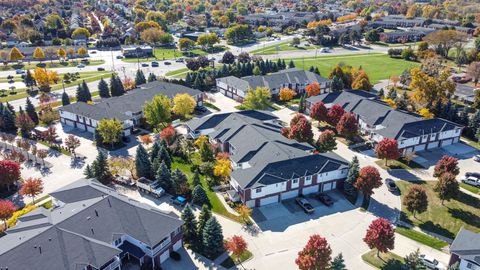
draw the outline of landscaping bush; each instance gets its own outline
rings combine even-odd
[[[171,258],[176,261],[180,261],[181,260],[181,256],[178,252],[174,251],[173,250],[170,254],[170,258]]]

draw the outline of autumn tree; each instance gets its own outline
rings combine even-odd
[[[387,220],[383,218],[378,218],[372,222],[367,230],[366,236],[362,240],[368,245],[370,249],[377,248],[377,258],[380,252],[385,253],[394,248],[395,232],[393,227],[391,223]]]
[[[332,251],[330,246],[326,239],[317,234],[313,234],[309,239],[305,247],[298,253],[298,257],[295,261],[300,270],[306,270],[329,269]]]
[[[446,102],[448,100],[448,96],[454,93],[456,85],[453,81],[449,79],[451,73],[446,69],[441,70],[438,76],[431,76],[426,73],[419,68],[413,68],[410,70],[411,80],[409,87],[413,90],[412,97],[415,102],[422,104],[432,104],[434,105],[439,102],[442,103]]]
[[[57,56],[61,59],[65,59],[67,55],[67,53],[65,49],[63,48],[59,48],[57,51]]]
[[[6,200],[0,200],[0,221],[1,219],[4,223],[4,228],[5,230],[8,228],[7,225],[7,221],[13,214],[16,210],[16,208],[12,201],[8,200],[4,199]]]
[[[16,47],[13,47],[10,51],[8,57],[9,61],[19,61],[23,59],[24,57],[24,56],[20,50]]]
[[[234,235],[233,236],[225,241],[225,249],[233,254],[233,255],[238,262],[242,261],[241,260],[241,255],[246,251],[248,247],[247,243],[242,236]]]
[[[155,45],[159,43],[163,34],[165,34],[166,33],[162,30],[157,28],[149,28],[147,29],[146,29],[140,33],[140,39],[146,43],[148,44]]]
[[[422,39],[427,42],[435,48],[435,51],[439,52],[443,57],[447,57],[450,49],[466,42],[468,38],[468,34],[455,30],[438,30],[440,31],[435,31],[429,34]]]
[[[434,187],[434,190],[437,194],[441,201],[442,205],[444,205],[444,201],[451,201],[449,200],[457,197],[459,189],[459,184],[455,177],[455,175],[449,172],[447,172],[440,175]]]
[[[480,61],[476,61],[476,62],[469,63],[471,64],[467,67],[467,73],[472,79],[475,84],[475,88],[476,87],[480,79]]]
[[[65,144],[67,148],[74,156],[75,158],[76,156],[76,154],[75,149],[79,147],[81,143],[79,139],[75,136],[71,134],[66,138],[65,143]]]
[[[368,76],[364,70],[362,69],[361,69],[354,73],[354,75],[353,80],[351,85],[352,89],[357,89],[364,90],[368,91],[372,89],[373,85],[371,84]]]
[[[42,68],[35,68],[33,75],[33,77],[35,80],[41,91],[46,92],[50,91],[50,87],[51,85],[56,83],[59,79],[58,73],[55,71],[49,70]]]
[[[164,95],[157,95],[150,102],[146,102],[143,109],[145,118],[147,123],[157,130],[167,126],[171,118],[171,114],[172,106],[170,98]]]
[[[114,119],[103,119],[99,121],[96,131],[101,138],[101,142],[109,144],[111,145],[112,149],[114,144],[119,142],[121,138],[123,130],[123,127],[121,122],[117,119],[112,118]]]
[[[329,130],[324,130],[326,131],[321,132],[317,140],[316,145],[318,151],[323,153],[332,151],[336,149],[337,144],[335,138],[335,134],[333,131]]]
[[[364,206],[369,202],[370,198],[374,193],[374,188],[379,188],[382,184],[382,179],[378,171],[375,167],[371,166],[367,166],[360,169],[358,178],[354,185],[359,190],[363,192],[364,198]]]
[[[0,160],[0,185],[4,186],[9,191],[11,186],[16,183],[20,180],[21,172],[20,164],[12,160]]]
[[[254,90],[252,89],[248,90],[246,95],[242,104],[245,108],[255,110],[264,110],[268,108],[270,102],[271,96],[271,92],[269,91],[271,90],[266,87],[258,87]]]
[[[458,159],[450,156],[444,155],[436,164],[434,168],[434,171],[433,176],[435,177],[439,177],[445,173],[449,173],[455,176],[457,176],[460,172],[460,170],[458,164]]]
[[[324,103],[320,101],[315,103],[310,107],[310,116],[311,118],[320,122],[326,122],[328,119],[328,110],[324,104]]]
[[[345,114],[345,111],[342,106],[338,104],[334,104],[328,111],[327,116],[327,123],[331,125],[332,126],[336,126],[336,124],[340,121],[341,117]]]
[[[34,178],[30,177],[30,178],[25,179],[23,184],[19,192],[22,196],[30,196],[32,199],[32,203],[35,203],[34,199],[35,197],[43,192],[43,181],[39,178]]]
[[[77,55],[82,58],[86,56],[88,54],[87,50],[83,47],[80,47],[77,52]]]
[[[236,210],[239,214],[242,219],[242,221],[246,224],[250,223],[250,216],[252,212],[252,209],[243,204],[239,204],[241,205],[237,207]]]
[[[291,139],[294,139],[300,142],[311,142],[313,138],[313,133],[310,121],[302,114],[299,113],[294,116],[290,122],[290,127],[288,128],[287,137]]]
[[[15,121],[15,126],[17,127],[19,135],[23,137],[28,137],[35,126],[35,124],[28,115],[27,113],[23,112],[20,113],[20,114],[16,116]]]
[[[174,97],[173,102],[174,103],[173,110],[174,113],[181,116],[185,118],[193,112],[197,103],[193,97],[188,94],[184,93],[185,94],[178,94]]]
[[[403,203],[408,211],[412,212],[414,217],[415,217],[416,213],[422,213],[426,211],[428,207],[428,199],[427,194],[424,188],[419,185],[413,185],[408,191],[403,201]]]
[[[289,88],[281,88],[279,92],[279,99],[282,101],[289,101],[293,99],[295,97],[296,93],[295,91]]]
[[[425,270],[427,269],[424,263],[424,261],[422,257],[421,256],[419,249],[415,250],[417,251],[412,252],[406,256],[405,257],[404,259],[405,263],[405,269],[410,270]]]
[[[308,96],[309,97],[316,96],[320,94],[320,84],[317,82],[313,82],[305,87],[305,90]]]
[[[33,58],[37,60],[42,61],[45,57],[44,50],[43,52],[42,48],[38,47],[34,50],[33,54]]]
[[[48,155],[48,150],[44,149],[38,149],[37,152],[37,157],[41,159],[43,164],[44,167],[45,165],[45,160],[44,160]]]
[[[230,160],[226,160],[220,159],[222,160],[217,160],[215,166],[214,165],[214,170],[213,172],[215,176],[221,177],[225,179],[226,178],[230,175],[232,171],[231,164]]]
[[[79,27],[73,31],[71,36],[73,40],[74,39],[78,38],[82,38],[86,40],[91,36],[89,35],[91,35],[88,29],[81,27]]]
[[[387,162],[390,158],[390,160],[395,160],[399,158],[400,157],[400,153],[397,140],[390,138],[384,138],[379,142],[375,148],[375,153],[379,159],[385,159],[385,166],[387,166]]]
[[[195,42],[192,40],[188,38],[180,38],[178,42],[178,46],[179,50],[183,51],[187,51],[192,49],[195,46]]]
[[[118,156],[116,157],[110,157],[108,160],[108,167],[112,174],[115,175],[120,175],[123,173],[127,172],[129,173],[131,178],[135,179],[137,178],[136,174],[135,159],[130,156],[126,157]]]
[[[336,126],[337,133],[344,137],[350,140],[357,134],[358,130],[358,125],[357,120],[354,114],[352,113],[344,113],[338,122]]]

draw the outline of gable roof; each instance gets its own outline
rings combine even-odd
[[[478,265],[480,265],[480,234],[472,232],[463,228],[461,229],[455,238],[450,247],[450,251],[455,254],[459,256],[460,258],[474,262]]]

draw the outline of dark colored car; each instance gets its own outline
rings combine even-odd
[[[473,177],[480,178],[480,173],[474,172],[469,172],[465,173],[465,176],[468,177]]]
[[[334,203],[333,199],[328,195],[324,193],[319,193],[317,196],[317,197],[320,201],[321,202],[327,206],[332,206]]]
[[[385,184],[386,184],[389,191],[391,192],[395,192],[399,191],[399,190],[393,179],[387,178],[385,180]]]
[[[167,65],[171,65],[171,62],[167,61],[165,61],[164,64]]]
[[[173,196],[172,198],[171,196],[170,202],[177,205],[184,207],[186,205],[187,201],[187,199],[181,196]]]
[[[105,68],[101,67],[99,67],[98,66],[97,71],[105,71]]]
[[[155,61],[153,62],[151,62],[151,66],[154,67],[159,67],[159,63]]]
[[[143,67],[147,67],[150,65],[147,63],[142,63],[141,66]]]
[[[207,112],[207,109],[205,107],[201,106],[196,106],[194,109],[195,111],[199,113],[203,113]]]

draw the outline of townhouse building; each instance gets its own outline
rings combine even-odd
[[[440,118],[426,119],[417,114],[395,109],[377,98],[374,94],[360,90],[346,90],[344,91],[324,94],[308,98],[306,102],[307,113],[309,113],[309,108],[317,102],[322,101],[328,108],[336,104],[341,105],[345,111],[353,113],[357,118],[361,133],[371,140],[375,144],[386,138],[392,138],[397,140],[399,148],[404,154],[408,152],[416,152],[441,147],[459,142],[463,127],[455,123]]]
[[[121,270],[126,263],[133,264],[139,267],[150,264],[153,270],[159,267],[169,258],[170,253],[182,248],[182,229],[183,221],[173,213],[162,212],[147,205],[138,202],[119,194],[114,190],[99,183],[92,179],[81,179],[52,193],[54,207],[50,210],[40,207],[18,218],[17,224],[6,231],[6,235],[0,238],[0,265],[1,269],[18,270],[28,269],[33,270],[72,270],[79,269],[92,270],[96,269],[107,270]]]
[[[150,101],[157,95],[164,95],[172,99],[178,94],[186,93],[193,97],[199,106],[203,106],[203,94],[201,91],[176,84],[160,81],[155,81],[141,85],[135,89],[129,91],[124,95],[116,97],[104,98],[93,104],[89,104],[82,102],[73,103],[59,108],[60,119],[61,125],[77,128],[94,134],[99,121],[103,119],[111,119],[115,118],[121,122],[123,126],[123,136],[129,136],[134,128],[140,124],[143,117],[143,107],[146,101]]]
[[[281,125],[278,118],[269,112],[251,110],[216,114],[197,119],[190,120],[186,124],[190,137],[208,136],[210,142],[224,152],[228,152],[233,169],[230,178],[230,184],[231,190],[227,192],[233,201],[240,201],[250,207],[257,207],[275,203],[302,195],[333,190],[342,186],[348,172],[348,161],[333,153],[314,153],[314,148],[308,144],[289,139],[281,135]]]
[[[300,94],[304,93],[306,86],[314,82],[320,83],[321,93],[329,92],[331,88],[331,80],[323,77],[315,73],[296,68],[290,68],[266,75],[251,76],[247,76],[240,78],[234,76],[230,76],[216,79],[216,84],[217,88],[223,95],[241,102],[245,97],[246,93],[251,89],[255,89],[258,87],[265,87],[269,88],[273,97],[278,96],[281,88],[289,88]]]
[[[463,228],[458,232],[458,233],[454,240],[450,246],[450,251],[451,255],[449,265],[459,262],[459,270],[476,270],[480,269],[480,234],[472,232]]]

